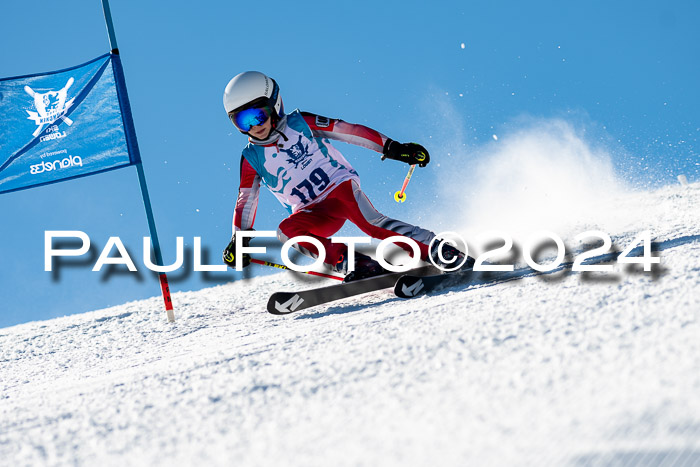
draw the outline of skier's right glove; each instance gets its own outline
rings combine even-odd
[[[223,260],[225,264],[231,268],[236,269],[236,250],[235,233],[232,237],[230,242],[223,252]],[[247,267],[250,263],[250,255],[244,252],[241,257],[241,264],[243,268]],[[251,239],[250,237],[244,237],[242,241],[242,247],[248,247]]]
[[[388,138],[383,148],[383,153],[382,160],[387,158],[404,162],[411,165],[418,164],[422,167],[424,167],[429,163],[430,159],[428,151],[422,146],[416,143],[400,143]]]

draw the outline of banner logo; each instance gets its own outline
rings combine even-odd
[[[34,137],[38,136],[43,130],[45,125],[50,125],[61,117],[69,126],[73,124],[73,121],[64,115],[68,109],[73,105],[74,98],[67,101],[67,96],[68,90],[72,85],[75,80],[71,77],[63,88],[58,91],[51,91],[44,93],[40,93],[35,91],[27,85],[24,88],[25,92],[34,99],[34,105],[37,111],[35,112],[27,110],[29,115],[28,119],[32,120],[36,123],[37,128],[33,133]]]
[[[57,125],[53,125],[48,128],[46,135],[41,136],[40,142],[44,142],[52,140],[64,138],[67,136],[65,131],[60,131]]]
[[[65,158],[56,160],[52,162],[41,161],[41,163],[30,166],[30,174],[39,174],[47,171],[51,171],[73,167],[77,166],[82,167],[82,159],[78,156],[70,156]]]

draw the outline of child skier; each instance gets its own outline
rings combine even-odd
[[[382,159],[388,158],[424,167],[431,161],[428,151],[419,144],[397,142],[370,128],[297,110],[285,115],[278,84],[271,78],[259,72],[249,71],[235,76],[226,86],[223,99],[225,109],[234,125],[250,139],[243,151],[240,168],[240,185],[233,218],[233,236],[223,255],[224,262],[235,269],[235,236],[238,231],[252,229],[257,209],[260,182],[265,185],[291,214],[279,224],[277,233],[280,241],[303,235],[317,238],[326,250],[325,264],[334,271],[346,275],[345,282],[387,273],[379,263],[356,251],[354,270],[349,275],[347,245],[332,242],[328,237],[336,233],[348,219],[371,237],[381,239],[399,235],[410,238],[418,244],[422,260],[427,261],[429,256],[439,265],[459,264],[465,255],[447,243],[434,242],[431,252],[428,247],[435,236],[433,232],[383,215],[376,210],[361,189],[359,176],[340,152],[329,143],[329,138],[371,149],[383,154]],[[313,244],[302,242],[294,247],[306,255],[316,259],[319,253]],[[244,253],[241,258],[243,268],[250,263],[250,257]],[[442,259],[436,252],[442,247]],[[250,238],[245,238],[243,243],[246,247]]]

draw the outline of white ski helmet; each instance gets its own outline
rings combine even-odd
[[[272,111],[273,123],[276,123],[284,114],[282,100],[277,83],[271,78],[262,73],[255,71],[248,71],[239,74],[229,81],[224,92],[223,101],[226,112],[231,118],[233,112],[241,109],[257,101],[268,106]]]

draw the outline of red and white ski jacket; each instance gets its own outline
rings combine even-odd
[[[295,110],[281,119],[276,129],[285,135],[268,144],[254,144],[250,141],[244,149],[241,160],[240,187],[233,218],[233,231],[252,229],[258,205],[260,183],[264,184],[291,214],[323,199],[339,184],[350,179],[359,180],[358,174],[338,150],[331,145],[328,139],[354,144],[381,153],[388,137],[368,127]]]

